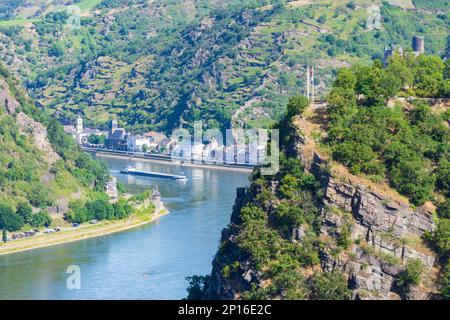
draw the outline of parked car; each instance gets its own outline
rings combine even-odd
[[[34,230],[28,230],[30,231],[25,231],[25,237],[31,237],[36,235],[38,233]]]
[[[77,223],[74,223],[73,222],[72,227],[77,227],[81,224]]]
[[[12,233],[12,238],[13,240],[23,238],[25,237],[25,234],[23,233],[14,233],[13,235]]]

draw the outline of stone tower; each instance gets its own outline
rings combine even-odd
[[[118,127],[118,123],[116,119],[111,119],[110,124],[110,132],[113,133],[114,133],[114,132]]]
[[[425,50],[424,46],[425,44],[425,38],[422,36],[414,36],[412,39],[412,45],[413,51],[417,54],[424,54]]]

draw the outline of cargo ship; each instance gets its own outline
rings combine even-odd
[[[181,180],[187,180],[187,177],[183,175],[177,175],[164,173],[145,171],[137,170],[135,167],[131,166],[125,166],[120,172],[124,174],[136,175],[162,179]]]

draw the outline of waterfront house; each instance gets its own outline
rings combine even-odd
[[[163,142],[168,139],[166,135],[165,134],[153,131],[151,131],[143,135],[148,138],[148,144],[149,150],[153,150],[158,151],[161,147]]]
[[[108,136],[106,142],[106,147],[109,149],[117,150],[122,151],[127,151],[128,143],[127,134],[125,130],[125,129],[119,127],[117,122],[118,121],[114,119],[110,121]]]
[[[141,135],[133,135],[129,134],[127,137],[127,149],[128,151],[137,152],[147,152],[149,149],[150,142],[148,137]]]

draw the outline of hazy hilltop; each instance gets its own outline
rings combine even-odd
[[[75,114],[81,113],[97,125],[105,125],[111,114],[117,114],[121,122],[134,131],[157,129],[169,131],[180,124],[202,119],[210,126],[228,127],[232,123],[243,119],[248,126],[266,126],[279,119],[289,96],[304,92],[305,71],[307,64],[316,66],[317,95],[326,93],[339,67],[359,62],[367,63],[373,58],[382,58],[385,44],[399,44],[406,50],[410,49],[412,35],[425,35],[425,49],[428,54],[445,55],[449,18],[448,1],[395,0],[387,1],[298,1],[242,0],[217,1],[205,0],[95,0],[73,1],[68,0],[40,1],[16,0],[0,2],[0,59],[16,72],[31,95],[37,99],[39,105],[63,120],[73,119]],[[379,28],[367,29],[367,16],[376,14],[379,7],[381,19]]]

